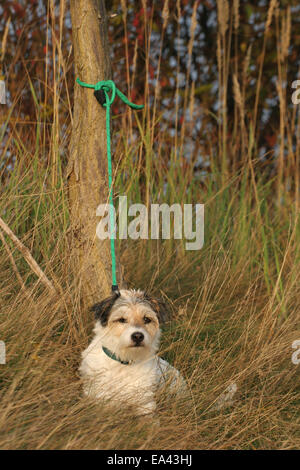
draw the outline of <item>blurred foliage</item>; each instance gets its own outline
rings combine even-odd
[[[195,3],[187,0],[169,0],[168,11],[164,10],[165,0],[147,1],[110,1],[106,2],[108,11],[113,77],[123,91],[129,93],[132,100],[140,103],[147,99],[152,106],[156,87],[158,91],[159,117],[156,121],[156,132],[167,130],[172,137],[185,120],[187,124],[185,154],[200,154],[197,169],[209,171],[205,157],[218,142],[218,120],[216,116],[220,105],[218,95],[219,73],[217,59],[217,45],[218,31],[217,2],[212,0],[198,1],[196,7],[196,23],[192,50],[189,56],[189,44],[192,32],[191,20]],[[0,38],[2,38],[7,22],[11,19],[4,57],[4,63],[11,103],[15,103],[14,114],[28,123],[42,120],[44,125],[45,145],[45,160],[51,136],[50,128],[53,120],[53,84],[56,79],[55,74],[62,74],[59,108],[61,124],[65,132],[69,125],[68,90],[71,104],[74,78],[72,65],[71,28],[68,2],[41,0],[0,0]],[[229,20],[226,34],[228,48],[227,115],[228,123],[226,132],[228,140],[234,137],[235,109],[232,81],[234,72],[244,85],[246,110],[254,109],[259,67],[263,59],[257,122],[257,147],[259,156],[268,154],[278,143],[279,100],[276,85],[278,74],[278,45],[285,32],[282,25],[289,7],[291,16],[291,34],[286,65],[287,105],[291,110],[291,82],[296,80],[300,63],[300,8],[297,0],[280,0],[278,12],[274,17],[266,39],[265,57],[262,57],[265,23],[270,2],[263,0],[252,2],[242,0],[238,2],[229,1]],[[61,51],[65,68],[57,69],[52,65],[57,61],[58,47],[57,42],[60,37],[60,28],[63,28]],[[189,108],[184,106],[186,89],[193,92],[194,105],[192,117]],[[239,21],[235,24],[234,7],[239,2]],[[246,112],[245,119],[246,125],[250,126],[251,118]],[[36,94],[36,102],[29,86],[30,81]],[[247,73],[243,70],[248,53]],[[19,134],[21,141],[23,129],[19,126]],[[121,112],[116,103],[114,112]],[[35,127],[32,131],[33,143],[35,138]],[[147,86],[148,96],[145,96],[145,82]],[[228,154],[229,166],[233,157]],[[24,127],[28,139],[28,126]],[[62,3],[65,7],[62,19]],[[177,102],[178,112],[174,112]],[[37,107],[37,103],[45,103]]]

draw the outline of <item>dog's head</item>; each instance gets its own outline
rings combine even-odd
[[[166,306],[162,301],[152,298],[145,293],[139,290],[121,290],[120,293],[116,293],[104,300],[94,305],[92,309],[96,317],[96,324],[95,333],[101,336],[102,345],[108,348],[124,360],[133,360],[144,359],[154,353],[158,348],[158,344],[160,333],[159,325],[168,318],[168,314]]]

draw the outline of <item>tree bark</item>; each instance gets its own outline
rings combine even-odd
[[[109,294],[111,289],[111,262],[109,240],[99,240],[96,236],[96,229],[99,219],[96,215],[96,209],[100,203],[106,203],[108,199],[105,111],[95,98],[92,89],[83,88],[75,82],[74,99],[73,126],[70,147],[70,154],[67,172],[69,191],[69,198],[72,241],[72,257],[75,273],[79,275],[81,290],[81,295],[86,301],[91,302]],[[107,17],[103,0],[70,0],[75,68],[75,77],[79,77],[82,81],[93,84],[101,80],[111,79],[111,72],[108,47],[107,26]]]

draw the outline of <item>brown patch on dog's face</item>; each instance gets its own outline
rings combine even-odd
[[[120,337],[128,328],[133,329],[144,330],[148,333],[150,337],[155,337],[156,334],[159,328],[159,322],[156,314],[149,307],[142,304],[138,304],[128,307],[122,307],[119,309],[113,309],[108,321],[107,327],[115,336]]]
[[[91,311],[95,313],[95,316],[96,320],[99,320],[102,326],[106,326],[108,321],[109,316],[112,308],[117,299],[120,297],[120,293],[115,293],[109,297],[98,303],[97,303],[91,307]]]
[[[106,339],[110,338],[111,344],[116,344],[119,350],[133,350],[137,352],[144,350],[152,350],[159,337],[159,322],[156,314],[151,308],[149,304],[143,302],[139,302],[132,304],[125,303],[120,300],[120,302],[116,302],[111,311],[106,328]]]
[[[91,309],[95,314],[96,319],[101,322],[102,326],[106,326],[108,322],[109,317],[117,300],[120,299],[120,301],[116,303],[122,305],[127,303],[128,307],[132,308],[133,313],[135,306],[140,307],[145,304],[150,306],[152,311],[155,313],[159,322],[162,323],[168,320],[170,316],[168,309],[166,305],[162,300],[152,297],[148,294],[141,291],[121,291],[125,297],[124,301],[122,296],[119,292],[113,294],[109,297],[100,302],[95,304]],[[132,296],[132,301],[130,300],[130,293]]]
[[[166,321],[170,318],[170,313],[166,305],[162,300],[154,298],[145,293],[144,296],[145,301],[149,303],[151,307],[156,314],[158,318],[160,323],[162,323]]]
[[[119,357],[138,357],[157,351],[160,334],[159,324],[168,318],[168,313],[165,305],[162,301],[153,298],[141,291],[131,290],[121,290],[119,295],[114,295],[94,306],[93,309],[96,313],[96,317],[104,328],[102,339],[104,345],[108,348],[118,353]]]

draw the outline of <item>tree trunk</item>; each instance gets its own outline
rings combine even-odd
[[[109,294],[111,289],[111,262],[109,240],[99,240],[96,236],[96,228],[100,218],[96,216],[96,209],[100,203],[106,203],[108,199],[105,111],[95,98],[92,89],[83,88],[75,82],[74,99],[73,127],[70,146],[70,157],[67,172],[69,187],[69,197],[72,240],[72,255],[75,271],[79,276],[82,296],[86,301],[91,302]],[[70,5],[71,12],[75,70],[75,77],[79,77],[82,81],[93,84],[99,81],[111,78],[107,31],[107,18],[104,4],[104,0],[71,0]]]

